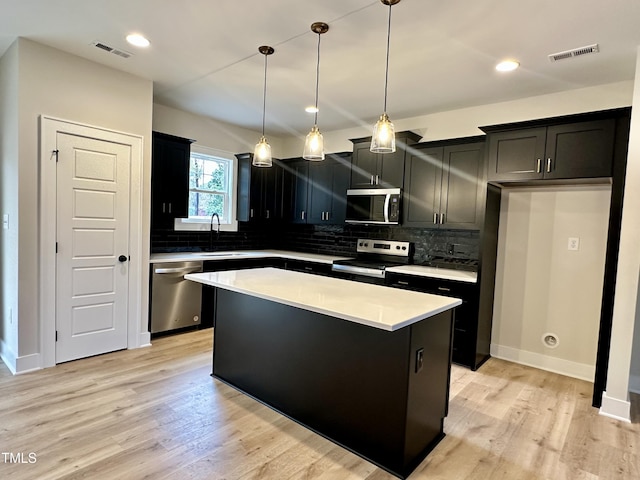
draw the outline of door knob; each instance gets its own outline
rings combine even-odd
[[[118,257],[118,261],[121,262],[126,262],[128,260],[127,256],[123,255],[121,255]]]

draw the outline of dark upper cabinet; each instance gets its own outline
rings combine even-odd
[[[237,220],[247,222],[269,222],[283,219],[283,164],[274,158],[272,167],[256,167],[252,165],[252,154],[248,153],[236,154],[238,161],[237,196]]]
[[[329,154],[323,162],[313,162],[309,167],[309,188],[308,197],[309,223],[318,224],[341,224],[345,222],[346,214],[346,192],[348,188],[350,177],[350,154]]]
[[[505,131],[490,131],[488,137],[489,146],[488,157],[488,181],[519,181],[549,179],[563,179],[608,177],[612,176],[612,164],[614,148],[615,119],[611,118]]]
[[[388,154],[378,154],[370,152],[371,137],[350,140],[354,143],[350,188],[403,188],[406,146],[412,145],[419,141],[421,137],[411,132],[398,132],[396,136],[396,152]]]
[[[328,154],[324,161],[312,162],[302,159],[294,159],[283,162],[285,174],[284,185],[284,200],[285,208],[284,218],[290,222],[297,223],[320,224],[339,224],[344,223],[346,212],[346,191],[349,185],[350,173],[350,153]]]
[[[485,143],[479,140],[479,136],[466,139],[455,140],[449,145],[443,142],[432,142],[415,147],[407,158],[405,172],[403,204],[403,225],[409,227],[427,227],[461,229],[479,229],[482,216],[484,193],[483,171]]]
[[[189,180],[190,156],[190,145],[194,141],[158,132],[152,132],[152,139],[151,204],[151,229],[173,229],[175,218],[188,218]]]
[[[310,162],[303,159],[283,161],[284,167],[284,181],[283,210],[284,220],[293,223],[307,223],[308,219],[308,209],[307,205],[309,168]]]

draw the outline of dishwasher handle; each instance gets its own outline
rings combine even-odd
[[[203,270],[198,267],[188,267],[184,268],[155,268],[154,271],[155,274],[161,274],[182,273],[186,273],[184,274],[193,273],[199,273]]]

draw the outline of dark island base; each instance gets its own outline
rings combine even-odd
[[[281,304],[217,288],[213,365],[213,376],[234,387],[308,428],[401,478],[408,476],[444,436],[443,423],[448,407],[452,329],[452,311],[444,312],[394,332],[390,332]]]

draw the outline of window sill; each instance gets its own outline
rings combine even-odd
[[[185,219],[175,219],[174,224],[174,231],[211,231],[211,221],[206,221]],[[232,223],[220,224],[220,232],[238,232],[238,221],[233,221]],[[217,230],[217,223],[213,222],[213,231]]]

